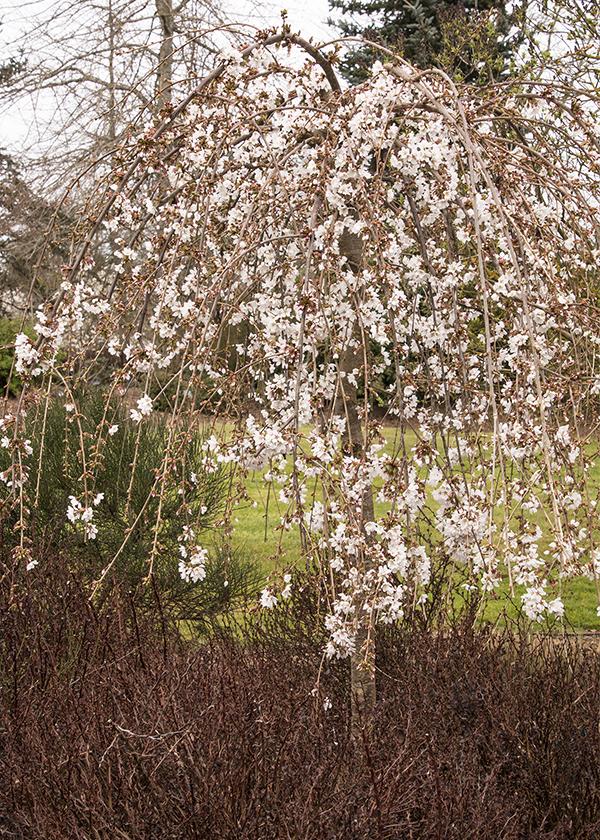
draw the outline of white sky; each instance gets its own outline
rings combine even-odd
[[[291,0],[287,2],[270,2],[266,3],[256,2],[257,13],[264,16],[270,25],[276,25],[281,19],[281,10],[286,9],[288,13],[288,19],[294,31],[301,31],[304,36],[311,36],[322,41],[335,37],[335,32],[327,26],[326,22],[329,15],[329,8],[327,0]],[[229,3],[236,13],[247,5],[233,0]],[[232,13],[232,18],[236,18],[236,14]]]
[[[229,0],[224,7],[230,7],[229,18],[233,21],[251,23],[262,27],[277,25],[281,20],[281,10],[285,8],[288,14],[288,21],[294,31],[299,31],[306,37],[311,37],[316,41],[328,41],[336,35],[326,22],[329,13],[328,0],[282,0],[278,2],[260,2],[256,0]],[[30,144],[31,138],[43,134],[44,112],[43,102],[39,102],[35,108],[30,102],[23,101],[20,106],[0,111],[0,145],[18,155]],[[14,45],[24,31],[32,31],[37,21],[36,13],[42,8],[52,6],[52,0],[0,0],[0,61],[14,53]],[[154,8],[154,0],[148,0],[149,9]]]

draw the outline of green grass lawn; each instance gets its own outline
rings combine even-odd
[[[233,522],[233,546],[241,550],[264,571],[265,579],[275,569],[282,569],[302,564],[299,529],[281,530],[280,519],[285,512],[285,506],[278,501],[278,484],[269,492],[260,473],[254,473],[247,480],[246,487],[250,500],[239,505],[235,511]],[[586,577],[563,581],[561,594],[565,605],[567,624],[578,630],[600,630],[600,618],[596,613],[596,596],[594,583]],[[517,614],[522,588],[516,587],[514,599],[510,595],[507,580],[495,595],[489,599],[484,612],[484,620],[501,621],[504,616],[513,617]],[[596,487],[600,481],[600,464],[595,463],[590,480]],[[392,452],[395,430],[386,428],[387,449]],[[413,447],[416,438],[410,432],[406,442],[407,448]],[[385,512],[384,506],[378,505],[376,511],[377,516]],[[544,517],[539,513],[540,520]]]

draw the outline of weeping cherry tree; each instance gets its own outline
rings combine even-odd
[[[129,423],[143,427],[165,395],[166,450],[150,491],[159,500],[207,414],[221,418],[203,444],[204,467],[231,469],[229,512],[244,493],[244,476],[256,470],[280,511],[282,531],[296,531],[302,558],[318,569],[326,588],[326,657],[350,657],[355,715],[373,706],[375,690],[375,638],[377,625],[405,620],[426,607],[433,573],[443,566],[450,581],[488,597],[504,586],[519,595],[525,615],[535,621],[564,615],[563,582],[571,576],[599,577],[597,489],[591,474],[600,390],[598,292],[598,150],[591,93],[556,90],[546,80],[506,83],[485,89],[457,88],[441,71],[419,71],[394,58],[375,66],[368,82],[344,90],[335,74],[336,49],[321,50],[288,31],[265,34],[245,49],[227,48],[193,93],[121,147],[112,173],[91,197],[59,294],[35,313],[35,338],[17,337],[15,370],[26,383],[20,399],[2,419],[2,445],[12,453],[12,466],[2,474],[3,511],[12,510],[21,534],[17,559],[35,575],[36,551],[27,536],[36,512],[27,424],[43,424],[46,400],[58,390],[75,403],[78,384],[104,374],[108,383],[107,409],[65,515],[92,540],[99,487],[94,470],[112,428],[110,401],[133,393]],[[179,572],[189,580],[201,580],[208,558],[182,491]],[[108,232],[117,250],[117,268],[106,277],[94,265],[91,245]],[[273,608],[290,593],[289,576],[272,576],[260,599],[264,608]],[[160,541],[162,509],[158,504],[148,576]]]

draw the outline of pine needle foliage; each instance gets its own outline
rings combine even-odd
[[[330,9],[342,17],[329,19],[346,36],[359,36],[398,52],[413,65],[421,68],[438,67],[459,80],[474,83],[488,83],[506,75],[515,51],[521,42],[524,3],[509,4],[504,0],[394,0],[330,0]],[[375,46],[362,45],[350,50],[342,61],[342,74],[353,84],[363,82],[369,75],[371,66],[379,56]]]
[[[53,399],[46,410],[30,413],[30,480],[37,490],[31,514],[33,527],[32,537],[34,561],[60,550],[74,571],[75,566],[102,603],[111,590],[119,589],[142,607],[156,608],[156,599],[175,619],[205,626],[212,618],[256,591],[259,577],[252,564],[223,545],[218,524],[223,512],[229,478],[226,468],[206,470],[202,463],[202,434],[187,435],[183,456],[167,475],[167,490],[161,498],[155,491],[156,481],[164,456],[167,435],[161,416],[138,427],[130,422],[125,404],[107,400],[100,391],[76,395],[73,404]],[[182,513],[183,509],[190,526],[212,546],[203,581],[183,581],[178,570]],[[89,539],[79,525],[66,520],[72,489],[93,462],[94,484],[104,489],[94,508],[95,538]],[[97,452],[98,430],[109,415],[112,434],[106,434],[100,457]],[[156,538],[157,546],[154,562],[149,573],[148,558]],[[8,466],[8,452],[0,448],[0,468]],[[160,507],[161,524],[158,536],[152,530]],[[16,539],[8,526],[4,543]],[[20,511],[15,507],[11,517],[15,524]]]

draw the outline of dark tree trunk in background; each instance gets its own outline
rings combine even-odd
[[[172,0],[156,0],[156,7],[162,31],[162,40],[159,55],[159,64],[157,70],[156,108],[159,112],[165,105],[171,101],[171,91],[173,72],[173,50],[174,16],[173,4]]]

